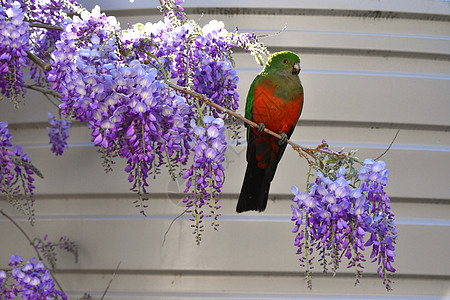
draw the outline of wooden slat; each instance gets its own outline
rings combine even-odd
[[[368,277],[363,277],[358,285],[354,287],[352,278],[338,275],[334,278],[317,275],[313,280],[313,291],[307,290],[301,273],[289,275],[278,274],[278,276],[272,276],[268,274],[255,274],[251,277],[242,274],[210,273],[206,276],[198,276],[198,274],[173,273],[163,274],[159,273],[151,274],[120,273],[116,275],[107,294],[108,299],[241,299],[269,299],[273,300],[290,299],[398,299],[406,300],[411,299],[428,299],[432,296],[443,300],[448,294],[449,279],[445,278],[431,278],[403,277],[395,278],[394,291],[390,293],[385,292],[381,282],[378,278]],[[100,298],[109,281],[112,272],[102,273],[89,274],[59,274],[68,290],[74,291],[73,296],[81,297],[85,291],[89,291],[92,296]],[[335,291],[335,294],[326,291]]]
[[[437,67],[437,73],[429,73],[408,67],[396,72],[380,70],[380,66],[373,65],[377,60],[369,62],[367,70],[361,70],[361,65],[366,65],[365,57],[354,57],[353,64],[346,67],[339,63],[330,64],[327,69],[320,61],[321,56],[317,57],[307,55],[302,59],[303,69],[301,77],[305,90],[305,104],[301,119],[308,120],[345,121],[397,123],[450,126],[448,115],[450,111],[450,104],[446,97],[450,92],[450,75],[438,72],[446,72]],[[10,124],[19,123],[47,122],[47,115],[44,111],[56,112],[55,108],[41,95],[33,91],[28,91],[28,97],[33,100],[28,102],[17,112],[10,103],[4,103],[0,115],[0,119],[8,120]],[[253,78],[261,69],[254,61],[250,55],[238,55],[239,62],[242,67],[237,69],[240,79],[238,92],[241,96],[240,110],[242,114],[247,92]],[[408,65],[399,59],[383,60],[383,66],[400,61],[402,67]],[[450,63],[443,62],[439,65],[449,67]],[[430,120],[429,115],[435,116]],[[409,60],[412,64],[415,60]]]
[[[274,8],[278,9],[283,8],[323,9],[360,10],[391,11],[406,12],[410,13],[445,14],[449,12],[448,6],[441,1],[435,0],[424,2],[419,0],[409,1],[407,0],[397,1],[393,4],[388,0],[374,2],[369,0],[354,0],[343,2],[338,2],[331,0],[317,2],[313,2],[304,0],[299,1],[295,0],[286,0],[281,3],[274,4],[272,1],[266,0],[263,1],[255,0],[244,1],[234,0],[224,2],[219,0],[214,0],[206,2],[199,0],[190,0],[183,4],[184,7],[199,7],[204,8],[227,7]],[[131,2],[125,1],[118,1],[98,0],[94,1],[80,0],[78,2],[83,4],[86,8],[90,9],[98,4],[103,9],[131,9],[154,8],[154,3],[144,1],[140,0]]]
[[[99,156],[93,148],[73,147],[67,150],[65,156],[56,158],[46,149],[28,149],[27,151],[34,160],[37,166],[45,176],[45,180],[39,179],[35,182],[38,187],[37,192],[47,194],[100,194],[105,192],[110,193],[127,193],[130,186],[127,180],[127,174],[122,171],[125,167],[124,162],[119,162],[112,173],[104,174]],[[449,152],[434,152],[418,150],[399,151],[394,148],[384,158],[390,169],[390,180],[388,190],[393,197],[405,197],[439,199],[450,199],[450,191],[447,187],[447,176],[449,168]],[[306,178],[307,165],[294,151],[288,150],[283,158],[271,187],[271,194],[289,194],[292,185],[303,185]],[[225,164],[227,168],[227,178],[223,189],[223,193],[237,193],[241,185],[245,167],[245,147],[241,145],[239,149],[229,150]],[[152,182],[151,193],[166,193],[171,180],[166,171]],[[384,149],[360,149],[359,158],[376,158]],[[434,176],[440,173],[444,176]]]
[[[98,270],[113,269],[119,260],[123,270],[176,270],[258,272],[294,272],[303,270],[298,266],[296,250],[293,244],[295,235],[291,233],[293,226],[288,215],[276,218],[264,215],[247,220],[245,214],[237,218],[227,218],[227,215],[220,221],[219,232],[213,232],[206,219],[203,244],[197,247],[186,217],[179,220],[170,228],[163,246],[164,235],[172,220],[149,216],[148,218],[129,218],[125,217],[105,218],[98,216],[94,218],[67,217],[65,221],[50,218],[40,220],[31,231],[50,234],[56,238],[64,234],[76,241],[82,241],[79,261],[76,265],[70,256],[64,254],[58,265],[62,269]],[[438,247],[432,247],[436,242],[437,236],[446,241],[450,238],[449,225],[401,224],[402,218],[399,218],[397,228],[399,239],[396,246],[396,259],[395,266],[399,275],[450,276],[450,263],[447,258],[447,253]],[[9,255],[20,249],[24,249],[29,256],[34,254],[29,250],[25,250],[26,241],[22,239],[23,248],[17,248],[20,243],[7,244],[1,248],[6,257],[1,258],[4,265]],[[10,225],[2,221],[2,236],[15,229]],[[366,263],[365,273],[372,274],[376,271],[375,265]],[[345,268],[347,260],[343,259],[339,273],[353,273]],[[320,266],[314,262],[316,271],[320,273]],[[281,202],[269,205],[284,205]],[[365,257],[369,257],[370,253],[366,251]]]
[[[418,26],[410,26],[412,20],[397,18],[391,18],[388,23],[383,19],[364,17],[359,17],[336,15],[337,16],[323,15],[308,15],[307,13],[295,15],[285,15],[278,12],[274,12],[270,15],[258,13],[252,14],[251,11],[243,16],[239,14],[242,11],[210,11],[199,8],[197,12],[187,14],[192,19],[197,21],[202,26],[213,20],[222,20],[227,30],[234,31],[237,26],[241,32],[255,32],[259,35],[271,33],[272,34],[280,32],[285,26],[286,28],[281,35],[286,35],[290,32],[315,32],[319,33],[331,32],[344,34],[344,33],[364,35],[383,36],[395,35],[399,37],[414,37],[426,39],[437,39],[448,40],[448,27],[446,22],[430,20],[414,20]],[[144,24],[148,22],[155,23],[163,19],[157,10],[148,10],[129,11],[126,10],[122,11],[108,11],[107,15],[117,16],[117,19],[123,28],[127,28],[128,24],[142,23]],[[302,40],[296,40],[298,44],[302,45]],[[329,11],[331,15],[334,11]],[[263,43],[266,38],[262,38]]]

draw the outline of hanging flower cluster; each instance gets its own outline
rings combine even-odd
[[[46,63],[50,63],[50,53],[54,50],[55,44],[60,38],[61,31],[58,27],[68,23],[70,18],[68,14],[71,13],[81,14],[84,10],[75,0],[27,0],[29,1],[19,0],[22,4],[23,9],[27,11],[27,15],[33,29],[30,34],[30,40],[32,47],[29,51],[41,59]],[[31,64],[30,71],[31,78],[33,78],[36,83],[44,86],[48,85],[46,78],[46,72],[36,64]]]
[[[202,223],[205,216],[212,218],[212,225],[216,230],[218,226],[217,219],[219,215],[215,212],[221,207],[218,204],[218,195],[220,194],[224,179],[224,170],[223,163],[225,159],[224,155],[227,147],[226,144],[224,130],[224,124],[222,119],[208,116],[203,118],[202,125],[197,126],[194,120],[191,121],[194,135],[198,142],[193,149],[194,155],[194,164],[183,175],[183,179],[188,179],[185,193],[188,193],[184,201],[189,209],[188,210],[194,217],[190,220],[194,222],[194,234],[196,235],[197,243],[200,243],[202,231],[204,227]],[[209,206],[209,212],[204,212],[204,205]]]
[[[38,170],[31,165],[29,156],[24,152],[20,146],[13,146],[10,142],[11,135],[9,133],[7,122],[0,122],[0,192],[6,195],[7,200],[20,211],[29,217],[30,222],[33,222],[34,217],[33,198],[35,186],[33,185],[35,172],[39,176],[41,176]]]
[[[142,201],[146,199],[149,175],[158,173],[161,165],[165,163],[176,165],[187,161],[189,147],[189,134],[188,123],[192,116],[190,108],[185,99],[174,92],[161,80],[157,78],[157,71],[153,66],[121,56],[120,41],[115,36],[118,29],[115,20],[107,17],[96,7],[91,14],[82,14],[81,18],[75,17],[72,23],[67,26],[61,36],[61,40],[56,43],[56,49],[52,54],[53,61],[51,70],[48,75],[49,81],[54,82],[53,87],[61,93],[63,102],[60,106],[63,114],[71,115],[80,120],[88,123],[88,127],[92,129],[92,139],[95,145],[110,156],[117,155],[126,159],[128,164],[125,171],[129,173],[129,180],[133,185],[132,190],[138,193],[139,197],[138,205],[143,213],[146,206]]]
[[[31,300],[38,299],[67,299],[67,296],[62,292],[56,289],[55,288],[55,284],[50,275],[50,271],[45,269],[44,264],[40,261],[36,262],[35,257],[24,263],[22,257],[15,255],[11,255],[9,265],[12,269],[6,272],[0,270],[0,294],[2,295],[1,299],[15,299],[20,296],[23,299],[27,299]]]
[[[37,64],[30,64],[29,55],[35,55],[45,62],[48,62],[55,43],[59,39],[60,31],[58,28],[68,20],[68,13],[79,12],[83,11],[80,5],[74,0],[54,0],[50,1],[44,0],[20,0],[16,1],[2,1],[0,9],[0,90],[2,94],[9,98],[14,104],[17,107],[25,92],[23,76],[23,68],[30,66],[30,76],[40,85],[46,85],[45,72],[39,68]]]
[[[389,274],[396,271],[393,266],[396,234],[394,223],[394,216],[390,208],[390,200],[383,189],[387,182],[388,171],[384,162],[367,159],[359,173],[359,188],[353,188],[353,184],[345,178],[348,172],[345,167],[340,167],[334,179],[326,176],[318,171],[316,181],[310,184],[308,192],[300,192],[296,186],[291,189],[294,194],[292,209],[295,226],[293,232],[297,234],[295,240],[295,246],[298,247],[297,254],[302,255],[299,259],[302,267],[306,268],[307,285],[311,288],[311,273],[313,268],[314,250],[318,250],[318,260],[326,272],[331,264],[334,274],[338,268],[343,255],[349,260],[348,267],[354,267],[357,283],[363,268],[363,264],[366,260],[362,252],[368,246],[372,246],[372,252],[370,258],[379,265],[378,271],[387,289],[391,290]],[[367,241],[366,236],[370,236]]]
[[[51,147],[51,151],[57,155],[62,155],[64,150],[64,149],[68,147],[67,142],[69,135],[69,131],[71,122],[63,119],[55,120],[53,116],[48,112],[49,119],[49,123],[52,127],[47,127],[48,133],[50,140]]]
[[[17,108],[19,103],[19,99],[23,96],[24,92],[23,86],[24,84],[22,68],[27,66],[29,63],[27,56],[29,37],[29,23],[24,21],[25,14],[20,3],[16,1],[11,5],[4,7],[8,9],[0,8],[0,92],[10,99]]]

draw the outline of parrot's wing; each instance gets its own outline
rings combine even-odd
[[[262,74],[258,74],[253,81],[250,87],[247,97],[245,111],[245,117],[250,120],[253,120],[253,112],[254,96],[254,92],[256,84],[259,83],[260,80],[262,76],[260,75]]]

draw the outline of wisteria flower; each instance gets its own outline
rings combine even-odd
[[[224,132],[224,124],[223,119],[207,116],[203,118],[202,125],[197,125],[194,120],[190,121],[197,142],[193,147],[194,157],[192,166],[184,173],[183,178],[188,179],[185,192],[190,194],[183,200],[189,208],[188,210],[194,217],[190,220],[195,222],[194,231],[198,244],[201,239],[201,233],[204,227],[202,223],[203,217],[212,217],[212,225],[216,230],[218,225],[216,221],[219,215],[216,211],[219,209],[217,195],[220,193],[224,179],[224,170],[223,163],[225,159],[224,154],[226,150],[226,144]],[[202,208],[205,204],[209,207],[210,213],[204,213]]]
[[[17,108],[19,101],[19,97],[23,96],[24,92],[24,84],[22,68],[27,66],[29,62],[26,51],[30,49],[28,44],[29,42],[29,23],[24,21],[25,14],[21,6],[21,2],[15,1],[5,10],[0,11],[0,71],[0,92],[12,100],[12,101]]]
[[[49,139],[50,137],[51,151],[58,155],[62,155],[64,150],[64,149],[68,147],[67,142],[69,135],[69,131],[71,122],[63,119],[55,120],[53,116],[48,112],[49,119],[49,123],[52,127],[47,127],[48,133]]]
[[[10,258],[9,266],[13,268],[7,272],[3,271],[0,271],[0,294],[2,294],[4,298],[2,299],[15,299],[16,297],[20,297],[24,299],[67,299],[67,296],[62,292],[56,289],[55,288],[55,283],[51,277],[49,270],[45,269],[44,264],[40,261],[36,262],[35,257],[24,263],[22,257],[13,254]]]
[[[378,271],[387,289],[391,289],[388,273],[396,272],[392,265],[395,255],[395,249],[394,245],[396,237],[394,222],[394,216],[390,209],[389,198],[383,189],[387,182],[388,171],[384,162],[367,159],[361,168],[358,176],[360,186],[355,188],[346,178],[347,170],[342,166],[336,173],[336,177],[326,177],[322,172],[318,171],[315,182],[310,183],[308,192],[302,192],[296,187],[292,188],[294,205],[291,206],[293,214],[292,221],[296,222],[293,232],[297,234],[295,240],[295,246],[298,247],[297,253],[302,255],[299,260],[308,270],[306,275],[308,286],[311,287],[311,271],[313,262],[312,249],[314,248],[319,251],[319,260],[325,272],[331,264],[333,273],[338,269],[342,254],[349,260],[348,267],[355,268],[356,281],[358,282],[361,275],[365,259],[362,253],[367,246],[372,246],[371,258],[373,262],[377,261],[379,266]],[[366,242],[366,234],[370,237]]]
[[[30,162],[30,158],[28,154],[24,153],[22,147],[17,145],[13,146],[10,141],[11,137],[9,133],[7,122],[0,122],[0,193],[6,195],[6,199],[18,209],[29,217],[30,222],[33,223],[34,218],[33,199],[35,187],[33,183],[35,179],[34,176],[37,172],[37,176],[43,177],[40,173]]]

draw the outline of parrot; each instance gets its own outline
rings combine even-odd
[[[258,74],[251,84],[246,101],[245,114],[246,118],[258,124],[257,128],[247,125],[247,149],[246,154],[247,166],[242,187],[236,208],[236,212],[255,211],[263,212],[267,205],[269,189],[278,164],[287,146],[287,141],[292,134],[302,111],[303,105],[303,87],[299,77],[300,69],[300,59],[298,55],[289,51],[281,51],[271,55],[263,70]],[[264,132],[265,127],[282,136],[280,140]]]

